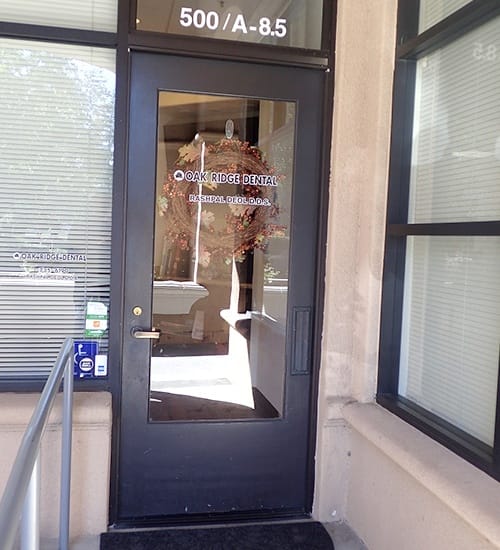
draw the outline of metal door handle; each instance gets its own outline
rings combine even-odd
[[[134,338],[141,339],[159,339],[161,334],[160,331],[154,330],[145,330],[141,328],[136,327],[132,328],[131,333]]]

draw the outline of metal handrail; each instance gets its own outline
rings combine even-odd
[[[0,549],[11,550],[15,540],[23,506],[30,516],[35,508],[31,528],[28,521],[28,534],[21,532],[22,548],[38,548],[38,506],[34,501],[39,485],[36,479],[36,472],[39,471],[38,458],[41,440],[52,408],[64,376],[64,385],[61,467],[61,491],[59,544],[61,550],[67,550],[69,543],[69,505],[71,458],[72,399],[73,389],[73,340],[67,337],[62,345],[55,363],[46,382],[40,398],[23,437],[0,503]],[[30,480],[37,489],[31,491]],[[23,534],[25,539],[32,540],[23,543]],[[26,502],[27,493],[31,500]]]

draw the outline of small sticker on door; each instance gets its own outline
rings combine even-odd
[[[74,376],[77,378],[94,378],[95,370],[95,359],[98,352],[98,342],[83,340],[81,341],[74,341]]]
[[[104,303],[98,302],[88,302],[86,312],[85,337],[94,338],[98,338],[103,336],[108,327],[108,308]]]

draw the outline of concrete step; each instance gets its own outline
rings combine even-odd
[[[324,525],[331,536],[335,546],[335,550],[368,550],[362,541],[346,523],[334,522],[336,523],[329,523]],[[71,542],[70,550],[99,550],[99,536],[93,536],[91,537],[81,537]],[[57,541],[43,541],[40,550],[58,550]]]

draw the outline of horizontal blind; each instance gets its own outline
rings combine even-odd
[[[421,33],[442,20],[470,2],[472,0],[420,0],[419,29],[419,33]]]
[[[500,216],[500,105],[499,97],[500,83],[500,18],[496,18],[481,27],[418,61],[410,194],[409,223],[419,223],[498,220]]]
[[[117,0],[1,0],[0,5],[0,21],[68,28],[97,31],[116,32],[117,24]]]
[[[0,39],[0,376],[21,376],[44,372],[51,367],[64,336],[83,337],[86,303],[92,301],[109,302],[109,287],[115,72],[115,51],[105,49]]]
[[[399,393],[455,425],[489,445],[493,445],[500,344],[500,237],[426,237],[408,237],[407,260],[405,279],[404,318],[402,336]]]

